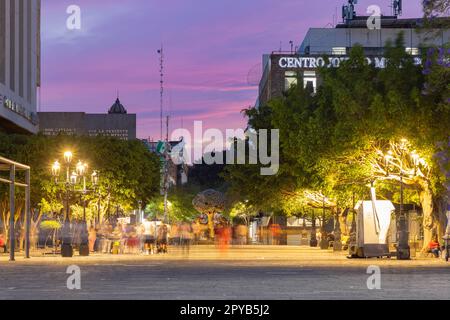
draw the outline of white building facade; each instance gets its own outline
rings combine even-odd
[[[301,44],[296,51],[284,52],[275,52],[263,55],[263,74],[259,86],[259,94],[256,106],[264,104],[274,98],[279,97],[300,80],[305,87],[310,84],[315,92],[320,83],[320,78],[318,72],[319,67],[338,67],[341,61],[348,59],[350,51],[356,45],[362,46],[365,55],[368,62],[378,68],[384,68],[386,61],[384,57],[386,44],[395,42],[402,33],[406,52],[412,55],[416,64],[422,64],[422,54],[424,49],[431,47],[441,47],[450,42],[450,31],[446,29],[438,29],[430,30],[422,28],[423,19],[397,19],[397,17],[382,17],[379,29],[368,29],[367,24],[367,17],[360,17],[338,25],[334,28],[310,28]]]

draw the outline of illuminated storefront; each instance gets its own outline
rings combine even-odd
[[[263,74],[259,86],[258,106],[266,103],[270,100],[280,96],[293,85],[301,81],[304,87],[309,85],[315,92],[320,84],[318,68],[337,68],[343,61],[348,60],[351,48],[358,44],[362,46],[368,63],[378,68],[383,68],[387,65],[384,55],[385,46],[389,42],[393,43],[401,33],[404,37],[405,51],[413,56],[416,64],[422,64],[420,48],[430,46],[440,46],[450,41],[450,30],[434,30],[435,37],[430,37],[420,31],[422,19],[399,19],[395,17],[382,17],[381,22],[381,28],[377,30],[371,30],[367,28],[367,17],[357,17],[338,25],[334,28],[310,28],[298,49],[287,52],[273,52],[269,54],[263,55]]]

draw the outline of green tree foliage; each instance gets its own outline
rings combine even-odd
[[[426,207],[426,215],[434,215],[431,198],[435,199],[442,194],[445,177],[435,155],[448,147],[450,115],[448,101],[448,81],[439,84],[433,72],[427,74],[422,67],[415,65],[413,58],[405,52],[402,35],[396,41],[386,47],[386,68],[378,69],[367,63],[362,47],[356,46],[351,50],[349,60],[343,62],[339,68],[324,68],[320,70],[321,84],[316,95],[301,86],[294,86],[281,98],[270,101],[267,105],[245,111],[251,127],[257,129],[280,128],[281,167],[277,176],[260,176],[257,166],[227,166],[227,178],[231,185],[231,192],[256,207],[267,207],[268,203],[288,213],[300,211],[303,205],[310,206],[310,199],[303,201],[304,190],[313,190],[312,198],[321,193],[332,199],[336,206],[343,208],[353,206],[353,194],[359,199],[368,197],[368,189],[376,174],[372,159],[379,157],[380,151],[387,153],[389,146],[407,138],[410,150],[415,150],[427,164],[430,172],[422,179],[411,179],[406,191],[407,201],[416,201]],[[378,189],[381,198],[398,199],[399,177],[391,173],[391,179],[379,182]],[[431,219],[430,229],[435,228],[439,221],[436,217]],[[427,83],[434,83],[432,93],[428,89]],[[288,201],[289,205],[284,205],[282,201]]]
[[[193,221],[198,215],[198,213],[192,205],[192,199],[202,190],[201,186],[191,183],[184,186],[175,187],[170,189],[168,195],[168,210],[169,220],[172,222],[184,222]],[[158,219],[162,220],[164,216],[164,197],[161,195],[157,195],[152,200],[145,208],[145,214],[147,218],[154,219]]]
[[[154,154],[150,153],[140,141],[124,141],[106,137],[81,137],[63,136],[47,137],[39,135],[35,136],[8,135],[0,134],[0,155],[30,165],[32,169],[31,178],[31,203],[34,219],[38,221],[43,212],[50,213],[59,213],[63,207],[65,195],[64,185],[55,183],[51,173],[51,166],[58,159],[62,164],[64,151],[71,150],[74,154],[74,161],[82,160],[88,164],[90,170],[98,170],[100,175],[99,184],[95,191],[87,194],[88,212],[99,210],[96,204],[100,201],[103,219],[114,213],[118,205],[125,212],[137,207],[139,200],[146,204],[150,202],[159,189],[159,160]],[[79,193],[70,200],[72,206],[82,206],[81,196]],[[1,196],[3,200],[7,197],[5,187],[1,185]],[[89,190],[94,190],[89,177],[87,177],[87,186]],[[60,182],[65,180],[65,172],[61,172]],[[23,202],[23,194],[18,194],[18,202]],[[9,210],[7,206],[2,205],[2,210]],[[79,219],[79,214],[74,217]],[[71,170],[74,170],[74,162]],[[81,186],[76,189],[80,190]]]
[[[450,0],[423,0],[423,9],[425,21],[425,27],[430,28],[444,28],[448,29],[450,26],[450,19],[442,19],[446,17],[448,18],[450,13]]]

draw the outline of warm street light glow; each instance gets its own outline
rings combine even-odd
[[[408,144],[408,140],[404,138],[399,141],[401,141],[400,146],[399,146],[402,151],[406,150]]]
[[[70,178],[70,180],[72,184],[76,184],[77,182],[77,180],[78,176],[76,172],[72,172],[72,174]]]
[[[98,183],[98,179],[99,179],[97,171],[94,171],[91,176],[92,180],[92,183],[95,187]]]
[[[386,161],[389,162],[393,159],[393,153],[391,149],[385,156]]]
[[[411,152],[411,157],[413,160],[415,166],[417,166],[419,163],[420,157],[415,150]]]
[[[84,176],[84,175],[86,171],[87,166],[85,163],[84,165],[82,161],[79,161],[76,166],[76,172],[78,176]]]
[[[52,173],[54,177],[55,177],[59,176],[60,172],[61,166],[59,162],[60,161],[55,161],[55,162],[52,167]]]
[[[72,160],[73,156],[73,153],[70,151],[66,151],[64,154],[64,158],[66,162],[66,163],[70,164]]]

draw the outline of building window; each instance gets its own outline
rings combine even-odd
[[[290,89],[292,86],[297,85],[297,79],[298,77],[296,72],[294,71],[288,71],[286,72],[285,73],[285,89],[286,91]]]
[[[305,71],[303,75],[303,78],[304,88],[307,88],[309,84],[311,86],[312,86],[314,94],[315,92],[316,94],[317,82],[316,71]]]
[[[408,47],[406,48],[405,49],[406,53],[410,54],[411,55],[415,56],[419,55],[419,48],[414,48]]]
[[[347,50],[346,47],[333,47],[332,50],[332,54],[335,55],[345,55],[347,54]]]

